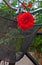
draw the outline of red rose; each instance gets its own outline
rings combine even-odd
[[[25,4],[27,3],[23,2],[21,3],[21,7],[25,6]]]
[[[28,29],[32,27],[34,23],[34,18],[30,12],[25,12],[21,14],[20,13],[17,17],[17,20],[18,24],[17,25],[23,30],[24,30]]]
[[[31,8],[32,7],[32,3],[30,1],[27,6],[27,7]]]

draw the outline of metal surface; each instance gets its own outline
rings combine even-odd
[[[9,63],[9,65],[15,65],[15,63]]]
[[[15,46],[13,46],[6,44],[0,44],[0,60],[4,60],[8,62],[12,62],[11,63],[16,61],[15,58],[16,60],[15,50]]]
[[[26,31],[25,31],[22,34],[25,37],[22,39],[23,41],[22,41],[21,45],[20,45],[21,47],[20,47],[20,50],[17,52],[15,51],[17,49],[15,48],[16,46],[14,45],[14,46],[11,45],[11,46],[7,44],[7,45],[3,43],[2,45],[0,44],[0,60],[5,60],[10,62],[16,62],[19,61],[23,57],[28,48],[30,47],[31,43],[36,34],[37,34],[38,29],[42,26],[42,24],[34,24],[34,26],[32,28]],[[4,22],[6,23],[6,25],[8,25],[5,27],[7,29],[7,26],[9,26],[10,25],[10,22],[9,21]],[[0,21],[1,24],[2,22]],[[4,29],[2,31],[4,31]],[[7,24],[8,23],[8,24]],[[15,23],[14,23],[15,24]],[[4,26],[5,26],[5,25]],[[3,27],[4,28],[4,27]],[[14,27],[13,27],[14,28]],[[2,28],[1,28],[2,29]],[[6,31],[6,30],[5,30]],[[9,55],[8,55],[9,54]],[[14,59],[14,60],[13,60]]]
[[[39,65],[38,61],[32,57],[30,53],[25,53],[25,54],[34,64],[35,65]]]
[[[22,58],[29,47],[30,47],[31,43],[37,32],[37,30],[41,27],[38,25],[34,25],[33,28],[30,29],[22,33],[24,37],[22,40],[22,42],[20,46],[21,46],[19,51],[18,52],[14,51],[16,50],[16,46],[14,45],[2,44],[0,44],[0,60],[2,60],[2,59],[7,61],[10,62],[14,62],[18,61]]]
[[[24,32],[23,35],[28,35],[27,38],[26,37],[21,45],[21,51],[25,53],[30,46],[33,40],[33,39],[37,33],[37,32],[40,27],[39,25],[34,25],[33,28],[29,29],[29,30]],[[25,40],[26,40],[26,41],[25,42]]]

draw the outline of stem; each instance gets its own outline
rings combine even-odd
[[[20,4],[21,2],[21,4],[23,3],[19,0],[18,0]],[[25,5],[23,5],[26,9],[27,9]]]
[[[3,0],[7,5],[9,7],[13,10],[17,11],[17,8],[16,8],[11,5],[9,5],[11,4],[6,1],[8,0]]]
[[[30,11],[32,12],[30,13],[35,15],[35,13],[37,13],[41,11],[42,13],[42,8],[39,8],[33,11]]]

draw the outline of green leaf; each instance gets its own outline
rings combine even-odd
[[[14,6],[17,4],[17,0],[13,0],[15,1],[11,4]]]

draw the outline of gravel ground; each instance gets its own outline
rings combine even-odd
[[[25,55],[21,60],[16,63],[15,65],[33,65],[33,64]],[[9,63],[7,62],[1,61],[0,65],[9,65]]]

